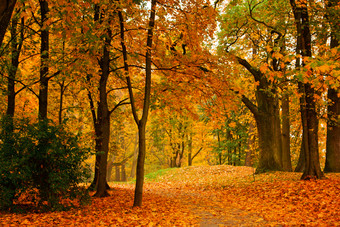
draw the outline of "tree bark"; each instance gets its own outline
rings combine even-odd
[[[305,159],[306,157],[305,167],[301,179],[307,180],[316,178],[319,179],[324,177],[320,167],[318,147],[318,122],[316,110],[316,104],[314,98],[315,90],[309,82],[305,83],[299,82],[298,86],[302,96],[300,99],[300,107],[302,123],[303,127],[304,143]],[[307,2],[303,3],[296,4],[295,0],[289,0],[292,7],[296,25],[297,29],[297,54],[300,54],[304,57],[312,57],[311,44],[311,35],[309,27],[309,18],[307,6]],[[300,60],[297,58],[297,66]],[[305,64],[302,60],[302,66]]]
[[[290,95],[286,94],[283,96],[282,103],[282,166],[284,171],[288,171],[291,172],[292,170],[291,158],[290,151],[290,131],[289,102],[289,96]]]
[[[115,181],[117,181],[117,182],[121,180],[121,177],[120,170],[119,166],[115,166]]]
[[[304,144],[305,144],[304,140],[305,136],[303,131],[302,134],[302,139],[300,148],[300,152],[298,162],[296,167],[295,168],[294,172],[304,172],[305,165],[306,159],[305,155],[306,156],[304,148]]]
[[[8,78],[7,103],[7,109],[6,113],[9,117],[13,118],[15,113],[15,98],[16,94],[15,89],[15,83],[17,70],[19,65],[19,61],[20,53],[22,48],[24,37],[24,20],[22,17],[21,22],[20,31],[20,35],[19,37],[17,26],[18,28],[18,25],[19,19],[17,15],[15,15],[12,20],[11,33],[11,66],[9,72]]]
[[[261,86],[261,82],[256,91],[257,97],[258,107],[254,106],[250,101],[244,97],[242,100],[246,105],[251,110],[254,115],[257,127],[259,142],[260,155],[259,156],[259,163],[255,173],[260,173],[270,171],[282,170],[281,164],[282,162],[282,144],[281,140],[280,119],[278,115],[279,107],[278,99],[272,96],[273,94],[270,95],[265,92],[265,88]]]
[[[253,162],[255,151],[254,153],[255,141],[255,136],[251,135],[254,133],[254,128],[255,128],[254,124],[250,123],[249,128],[248,135],[249,135],[247,143],[247,147],[248,151],[246,153],[245,162],[245,166],[250,166],[251,168],[254,164],[254,160]]]
[[[147,33],[146,53],[145,60],[145,80],[144,101],[143,106],[142,115],[141,119],[138,118],[130,77],[128,76],[129,70],[129,66],[127,62],[127,51],[125,43],[124,30],[124,23],[123,18],[122,11],[118,11],[118,15],[120,23],[120,33],[122,50],[124,62],[124,69],[127,74],[126,78],[129,92],[130,101],[133,117],[138,127],[138,139],[139,137],[138,145],[139,149],[137,161],[136,176],[136,184],[135,189],[134,202],[133,207],[142,205],[143,190],[144,176],[144,166],[146,150],[146,125],[148,117],[150,104],[151,86],[151,66],[152,54],[151,54],[153,39],[153,34],[155,23],[156,8],[157,0],[151,0],[151,9],[148,26]]]
[[[260,70],[250,65],[249,62],[242,58],[236,57],[238,63],[245,67],[253,76],[256,82],[260,82],[256,89],[256,94],[257,106],[244,96],[242,96],[242,102],[247,106],[254,116],[256,123],[258,133],[260,154],[259,157],[259,164],[256,170],[256,173],[260,173],[268,171],[282,170],[282,141],[279,111],[279,104],[277,96],[277,91],[271,85]]]
[[[0,48],[7,30],[7,28],[10,22],[11,17],[15,7],[17,0],[0,0]]]
[[[40,52],[41,58],[40,75],[39,100],[39,118],[43,120],[47,119],[48,97],[48,84],[49,80],[48,76],[49,70],[48,64],[49,56],[49,34],[48,27],[47,25],[45,29],[41,28],[41,45]],[[49,11],[48,1],[44,0],[40,0],[39,3],[40,3],[41,15],[41,25],[42,27],[47,19],[47,15]]]
[[[329,88],[327,97],[330,102],[327,110],[328,113],[327,130],[326,153],[325,172],[340,172],[340,122],[339,118],[340,114],[340,103],[339,92],[333,88]],[[339,4],[339,0],[329,0],[327,6],[327,16],[331,29],[331,39],[330,48],[335,48],[339,46],[339,41],[336,37],[335,33],[339,31],[340,27],[339,23],[336,23],[340,18],[339,14],[331,11]],[[336,9],[335,12],[339,12]]]
[[[108,78],[109,78],[110,72],[109,65],[110,67],[110,56],[109,47],[111,43],[112,36],[110,28],[107,28],[107,36],[104,41],[103,54],[99,62],[101,70],[101,74],[99,84],[99,101],[97,109],[96,146],[97,150],[96,151],[100,161],[98,168],[98,179],[95,197],[105,197],[109,195],[107,191],[107,162],[109,149],[110,135],[110,112],[108,107],[107,94],[107,90],[106,90]]]
[[[327,135],[326,148],[326,159],[324,172],[340,172],[340,124],[339,120],[340,110],[340,99],[336,90],[329,88],[328,93],[327,98],[333,102],[329,104],[328,109]]]
[[[136,135],[136,139],[133,158],[131,169],[130,177],[133,178],[135,177],[136,171],[137,160],[138,154],[138,149],[139,151],[138,144],[138,132]]]
[[[192,134],[191,134],[189,135],[188,136],[188,166],[192,166]]]

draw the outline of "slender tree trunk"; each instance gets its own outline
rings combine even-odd
[[[133,206],[141,206],[142,204],[143,187],[144,179],[144,167],[146,148],[146,144],[145,133],[150,104],[151,84],[151,54],[153,38],[153,33],[155,22],[155,15],[157,0],[151,0],[151,10],[148,29],[146,59],[146,68],[145,72],[146,76],[145,89],[143,112],[141,119],[140,118],[139,122],[135,111],[135,120],[137,119],[138,124],[139,138],[139,153],[137,162],[136,183],[135,191],[134,202]]]
[[[135,189],[134,202],[133,206],[141,206],[142,204],[143,191],[144,175],[144,166],[146,150],[146,140],[145,136],[146,132],[146,125],[148,117],[150,104],[151,86],[151,54],[153,39],[153,34],[155,23],[156,8],[157,0],[151,0],[151,9],[147,33],[146,53],[145,60],[145,82],[144,99],[142,115],[141,119],[139,119],[136,108],[133,93],[130,77],[127,75],[126,79],[128,84],[129,94],[132,112],[134,119],[138,127],[138,133],[139,139],[138,143],[139,147],[136,172],[136,184]],[[127,74],[129,71],[129,66],[127,62],[127,50],[125,44],[124,29],[124,25],[123,16],[121,11],[119,11],[118,14],[121,29],[120,33],[121,37],[121,43],[124,62],[124,69]]]
[[[126,172],[125,166],[124,162],[121,166],[121,180],[122,182],[126,182],[127,181]]]
[[[59,105],[58,120],[58,121],[61,126],[62,122],[62,117],[63,107],[63,103],[64,93],[66,88],[65,87],[65,82],[63,81],[59,84],[60,86],[59,102]]]
[[[245,165],[246,166],[250,166],[250,167],[254,165],[254,160],[253,162],[255,151],[254,153],[255,145],[255,136],[253,135],[254,131],[254,127],[256,127],[251,123],[250,122],[248,133],[249,137],[248,138],[247,145],[248,151],[246,152]]]
[[[116,166],[115,167],[115,181],[117,181],[117,182],[121,180],[120,176],[121,178],[120,169],[118,165]]]
[[[39,99],[39,118],[43,120],[47,119],[48,96],[48,84],[49,80],[48,76],[49,70],[48,64],[49,56],[49,34],[48,27],[44,28],[46,29],[41,29],[41,45],[40,52],[41,56],[40,77]],[[47,19],[47,15],[49,11],[48,4],[49,3],[45,0],[40,0],[39,3],[40,3],[41,15],[41,26],[44,26],[43,25]]]
[[[300,153],[297,165],[295,168],[294,172],[304,172],[305,164],[306,160],[306,156],[304,147],[305,143],[304,140],[305,136],[303,131],[302,133],[302,137],[300,149]]]
[[[137,162],[136,175],[136,184],[135,189],[134,202],[133,206],[141,206],[142,204],[143,191],[144,175],[144,167],[146,148],[145,130],[146,124],[142,124],[138,125],[139,139],[139,150]]]
[[[19,37],[18,30],[18,24],[19,20],[18,15],[15,15],[12,20],[11,33],[11,66],[9,72],[7,86],[8,84],[7,97],[7,109],[6,113],[9,117],[13,118],[15,113],[15,95],[16,97],[15,86],[16,74],[18,69],[20,53],[22,48],[24,37],[24,20],[22,17],[21,22],[20,31],[20,35]]]
[[[188,136],[188,166],[192,166],[192,134],[191,134],[189,135]]]
[[[291,172],[292,170],[291,158],[290,153],[290,131],[289,102],[289,95],[285,94],[282,100],[282,166],[284,171],[288,171]]]

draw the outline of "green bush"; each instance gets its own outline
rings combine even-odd
[[[84,160],[89,156],[89,149],[83,149],[78,144],[78,136],[64,130],[63,125],[54,125],[50,122],[46,121],[41,121],[37,123],[31,123],[26,119],[18,121],[14,123],[9,119],[4,118],[1,123],[0,142],[0,192],[0,209],[10,209],[15,201],[24,193],[30,193],[29,201],[40,209],[49,210],[59,210],[73,205],[73,201],[82,201],[89,198],[86,190],[80,187],[79,183],[84,182],[89,176],[88,169],[84,165]]]

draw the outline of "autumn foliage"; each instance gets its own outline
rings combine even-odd
[[[15,214],[1,213],[0,224],[23,225],[77,225],[87,223],[92,225],[145,226],[197,226],[201,224],[241,225],[252,226],[275,225],[320,225],[335,226],[340,224],[339,214],[339,188],[340,178],[339,174],[328,174],[326,180],[308,181],[299,181],[299,174],[278,172],[269,173],[253,176],[253,169],[249,167],[217,166],[204,166],[200,167],[190,167],[169,170],[153,179],[147,181],[144,191],[144,208],[136,207],[132,209],[133,199],[133,184],[112,184],[113,190],[110,191],[110,197],[104,198],[94,198],[91,204],[79,209],[73,209],[69,211],[41,213]]]
[[[0,0],[0,119],[9,119],[0,128],[0,196],[1,224],[61,225],[76,224],[131,226],[174,226],[222,224],[227,225],[340,225],[339,220],[340,124],[340,4],[338,0],[313,1],[299,0],[215,0],[84,0],[80,1],[60,0]],[[93,198],[92,203],[81,207],[84,198],[88,199],[89,192]],[[56,212],[72,206],[78,209]]]

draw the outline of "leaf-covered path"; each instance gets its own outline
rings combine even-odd
[[[143,199],[143,208],[132,208],[134,189],[134,184],[112,184],[114,189],[110,192],[111,197],[103,198],[94,198],[92,204],[79,209],[59,212],[15,214],[0,213],[0,225],[19,226],[23,225],[34,226],[77,226],[81,225],[92,226],[244,226],[285,225],[340,226],[340,174],[327,174],[327,179],[318,181],[299,181],[300,173],[289,173],[277,172],[258,175],[254,177],[252,168],[246,167],[217,166],[189,167],[168,170],[165,174],[146,182]]]
[[[173,174],[176,176],[166,175],[158,179],[164,183],[158,183],[148,184],[148,189],[150,193],[159,195],[169,199],[169,200],[176,199],[182,204],[188,207],[193,213],[193,214],[198,216],[197,225],[205,227],[222,226],[251,226],[264,225],[267,223],[264,219],[252,212],[246,212],[236,207],[229,202],[224,202],[223,199],[214,192],[209,190],[209,187],[214,186],[210,181],[222,182],[227,179],[225,175],[228,174],[227,178],[232,178],[235,173],[240,177],[247,178],[252,175],[251,169],[247,169],[247,171],[237,173],[232,171],[235,167],[231,167],[228,171],[224,165],[223,167],[216,168],[200,167],[192,167],[189,169],[195,169],[199,174],[195,177],[191,175],[190,171],[185,171],[185,169],[178,169],[180,178],[181,179],[176,179],[178,173]],[[174,177],[175,179],[170,179]]]

